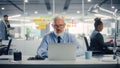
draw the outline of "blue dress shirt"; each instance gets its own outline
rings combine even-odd
[[[53,32],[51,32],[49,33],[44,36],[42,41],[41,42],[40,46],[38,47],[37,54],[38,55],[41,57],[45,58],[48,57],[48,46],[49,44],[53,44],[58,42],[57,38],[58,36]],[[61,43],[76,43],[77,45],[76,49],[77,48],[76,52],[77,50],[76,54],[77,52],[77,56],[84,55],[84,51],[82,47],[81,47],[79,43],[73,35],[66,32],[65,32],[59,37],[61,37],[60,42]]]

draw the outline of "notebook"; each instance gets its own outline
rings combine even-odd
[[[56,44],[52,44],[48,45],[48,60],[75,60],[76,56],[76,45],[71,43],[67,43],[63,44],[64,43],[60,44],[62,43],[58,43]]]

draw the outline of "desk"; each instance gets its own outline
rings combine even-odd
[[[30,56],[24,56],[22,57],[22,61],[13,61],[13,56],[0,56],[0,58],[10,58],[10,60],[0,60],[0,67],[5,68],[9,68],[7,67],[14,68],[22,68],[20,67],[27,68],[52,68],[50,67],[55,68],[119,68],[119,63],[118,65],[116,60],[112,60],[112,56],[110,55],[111,56],[107,55],[109,56],[103,56],[106,58],[97,58],[93,57],[92,59],[88,60],[85,59],[84,56],[82,56],[78,58],[75,60],[62,60],[64,61],[60,60],[54,60],[54,61],[46,59],[47,60],[28,60],[26,59]]]

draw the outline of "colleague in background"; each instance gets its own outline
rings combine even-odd
[[[103,54],[112,54],[113,52],[113,51],[108,49],[109,46],[113,46],[113,42],[112,41],[104,42],[104,39],[101,33],[100,33],[103,29],[103,23],[100,18],[95,18],[94,28],[95,26],[95,28],[90,37],[90,50],[94,51],[98,51],[102,53]]]
[[[49,44],[60,43],[76,43],[77,45],[76,49],[77,47],[77,56],[83,55],[84,54],[84,50],[83,49],[80,45],[79,43],[73,35],[67,32],[65,32],[65,28],[66,24],[64,20],[63,16],[57,16],[54,18],[54,22],[52,24],[53,29],[54,27],[54,31],[50,32],[44,36],[42,41],[37,51],[37,55],[43,58],[47,58],[48,56],[48,46]]]
[[[8,19],[8,15],[4,15],[3,17],[4,17],[2,21],[0,23],[0,39],[4,40],[8,40],[9,33],[10,29],[10,24]]]

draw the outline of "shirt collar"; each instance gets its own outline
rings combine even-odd
[[[98,33],[100,33],[96,30],[94,30],[91,35],[91,38],[95,38],[93,37]]]
[[[62,33],[58,35],[58,34],[55,33],[57,32],[53,32],[56,37],[60,36],[62,40],[65,32],[62,32]]]
[[[94,33],[99,33],[99,31],[95,30],[94,29]]]

